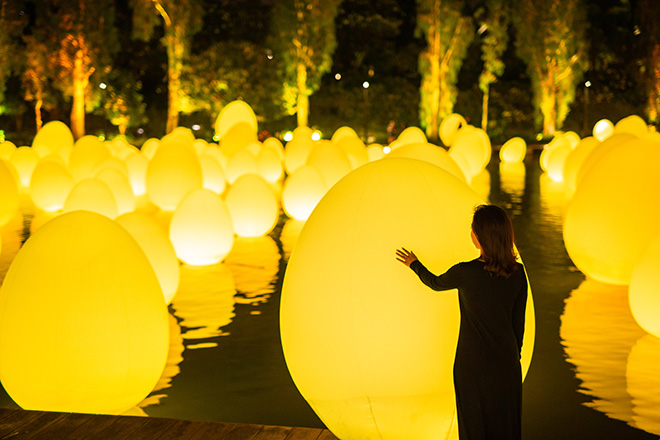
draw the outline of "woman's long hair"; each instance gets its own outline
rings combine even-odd
[[[485,270],[491,274],[491,276],[507,278],[515,272],[518,267],[516,263],[517,255],[514,246],[514,232],[511,220],[504,210],[494,205],[480,205],[475,210],[472,223],[472,228],[482,248],[482,256],[485,261]]]

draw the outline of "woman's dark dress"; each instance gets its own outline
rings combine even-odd
[[[460,440],[521,439],[522,383],[520,357],[523,338],[527,292],[527,279],[522,265],[518,264],[518,270],[508,278],[492,277],[484,268],[485,263],[476,260],[456,264],[441,276],[436,276],[426,269],[420,261],[414,261],[410,266],[425,284],[435,290],[458,289],[461,317],[460,330],[454,365],[454,379]]]

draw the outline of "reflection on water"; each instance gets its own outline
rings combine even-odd
[[[585,280],[567,299],[564,313],[561,318],[560,334],[569,362],[576,366],[576,377],[581,381],[580,391],[594,399],[586,405],[633,426],[660,435],[660,340],[644,332],[634,320],[629,308],[627,287],[606,285],[592,280]]]

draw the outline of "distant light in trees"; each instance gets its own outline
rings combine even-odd
[[[322,135],[320,131],[316,130],[312,135],[312,140],[317,141],[321,139]]]
[[[587,82],[586,80],[584,84],[586,88],[591,87],[592,83],[591,82],[587,80]]]
[[[137,131],[137,133],[141,135],[142,134],[144,134],[144,130],[143,128],[139,128]]]
[[[293,138],[293,133],[291,131],[287,131],[289,132],[286,132],[283,139],[287,142],[291,141]]]
[[[334,77],[338,82],[342,77],[340,73],[336,73]]]
[[[193,131],[199,131],[201,128],[202,127],[198,124],[193,124],[195,125],[191,125],[193,126],[191,127]]]
[[[103,82],[102,81],[99,85],[99,88],[105,90],[107,87],[107,85]]]
[[[368,81],[364,81],[362,85],[365,89],[369,88],[370,84]]]

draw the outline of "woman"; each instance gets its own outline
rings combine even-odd
[[[396,251],[397,260],[410,267],[428,287],[434,290],[458,289],[461,317],[460,330],[454,364],[454,382],[458,417],[459,435],[460,440],[490,439],[521,439],[522,381],[520,358],[523,338],[527,290],[527,279],[522,265],[516,261],[517,256],[514,247],[514,235],[511,221],[502,209],[493,205],[481,205],[476,208],[473,216],[471,237],[474,244],[481,253],[480,257],[472,261],[458,263],[441,275],[435,276],[418,260],[414,253],[403,248]]]

